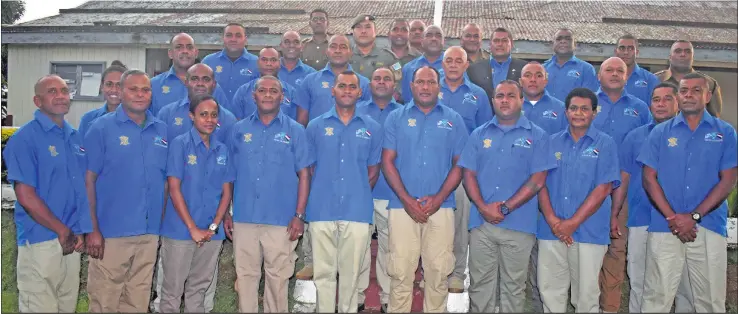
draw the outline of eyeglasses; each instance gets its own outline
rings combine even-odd
[[[312,17],[311,20],[315,22],[322,22],[328,20],[324,17]]]

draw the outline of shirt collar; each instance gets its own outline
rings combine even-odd
[[[104,102],[101,108],[99,109],[103,114],[108,113],[107,108],[107,102]]]
[[[412,100],[404,105],[404,110],[408,111],[413,109],[414,108],[419,112],[423,113],[420,109],[414,102],[414,100]],[[444,108],[441,103],[439,99],[434,107],[431,111],[432,112],[436,110],[440,111],[442,113],[444,112]]]
[[[550,96],[548,92],[544,89],[543,95],[541,97],[537,102],[536,104],[549,101],[551,96]],[[524,96],[524,102],[528,102],[531,103],[531,102],[528,98]]]
[[[34,117],[42,127],[44,131],[48,132],[55,128],[60,129],[67,137],[73,133],[74,129],[68,124],[66,120],[63,121],[63,127],[60,127],[52,121],[50,117],[45,114],[38,109],[34,113]]]
[[[295,68],[291,71],[284,66],[284,57],[280,58],[280,68],[283,69],[289,73],[299,70],[297,69],[302,70],[305,65],[304,64],[301,60],[301,58],[298,58],[297,61]]]
[[[577,55],[572,55],[572,56],[568,61],[564,63],[565,65],[571,63],[576,63],[580,61],[576,56]],[[552,63],[556,65],[558,65],[558,59],[556,55],[555,54],[548,60]]]
[[[360,51],[359,51],[357,46],[355,44],[352,48],[352,52],[358,52],[353,54],[364,57],[365,56],[377,56],[378,54],[381,50],[377,45],[375,41],[373,48],[365,55],[360,54]]]
[[[273,120],[270,122],[270,126],[271,125],[275,123],[279,123],[281,125],[284,120],[285,116],[281,109],[280,109]],[[258,110],[256,110],[252,113],[251,113],[248,119],[254,123],[258,123],[263,125],[260,120]]]
[[[338,120],[339,121],[341,121],[340,118],[337,113],[336,107],[335,103],[334,106],[328,111],[328,115],[324,115],[324,119],[334,118]],[[364,116],[360,115],[358,115],[356,111],[355,111],[353,116],[349,122],[349,125],[353,120],[358,119],[364,121]]]
[[[468,89],[472,89],[470,87],[470,82],[465,72],[463,76],[462,77],[462,82],[459,86],[460,89],[463,85],[464,86]],[[440,84],[441,88],[444,88],[450,91],[450,89],[446,82],[445,78],[445,74],[442,71],[438,71],[442,73],[441,81]]]
[[[629,94],[627,93],[625,89],[623,89],[620,96],[617,101],[613,102],[614,105],[624,99],[628,100],[627,99],[629,98]],[[608,101],[610,101],[609,96],[600,88],[599,88],[596,93],[598,96],[603,98],[607,100]]]
[[[587,131],[584,137],[588,137],[594,141],[596,136],[596,129],[593,124],[587,129]],[[566,134],[569,138],[573,138],[571,135],[570,130],[570,126],[567,126],[564,134]]]
[[[169,70],[166,73],[165,78],[168,79],[172,77],[172,76],[178,80],[180,79],[177,76],[173,66],[171,66]]]
[[[401,107],[401,105],[394,101],[396,100],[392,99],[387,105],[385,108],[385,110],[389,110],[388,109],[391,111],[395,110],[397,108]],[[367,102],[367,106],[370,106],[379,109],[378,105],[374,102],[373,97],[372,100],[371,100]]]
[[[139,124],[132,120],[130,118],[126,113],[123,108],[122,104],[116,108],[115,113],[116,120],[120,122],[124,122],[129,121],[134,124],[139,125]],[[150,110],[146,110],[145,115],[146,115],[144,128],[145,128],[154,123],[154,117]]]
[[[506,60],[502,63],[497,62],[497,61],[494,57],[490,57],[490,65],[494,67],[495,65],[500,66],[505,66],[510,64],[512,59],[512,55],[510,54]]]
[[[512,129],[523,128],[529,130],[532,128],[531,123],[525,116],[521,114],[519,118],[513,126]],[[500,128],[499,127],[499,120],[498,120],[496,115],[488,122],[486,127],[493,126]]]
[[[704,111],[703,109],[703,115],[701,119],[700,124],[698,124],[698,126],[702,124],[703,123],[707,123],[712,126],[715,126],[716,124],[715,118],[705,109]],[[679,112],[675,118],[674,119],[674,125],[677,125],[682,124],[687,125],[687,123],[682,112]]]
[[[246,48],[244,48],[241,55],[234,61],[231,62],[235,62],[239,60],[249,60],[249,56],[252,55],[252,54],[248,52]],[[228,56],[226,51],[225,48],[220,51],[220,58],[225,59],[229,61],[231,60]]]
[[[327,72],[331,74],[332,75],[334,75],[332,70],[331,67],[330,63],[331,62],[327,63],[325,67],[321,70],[320,71],[324,73]],[[348,64],[347,65],[347,71],[354,71],[350,63]]]
[[[441,64],[443,60],[443,57],[445,53],[445,51],[444,50],[436,60],[435,62],[431,63],[428,59],[424,53],[419,57],[415,60],[418,60],[418,63],[423,62],[426,64],[430,65],[437,64],[435,63]]]

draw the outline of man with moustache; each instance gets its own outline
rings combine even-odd
[[[256,313],[258,309],[258,293],[263,263],[265,280],[263,304],[264,312],[288,312],[287,288],[295,267],[297,241],[304,231],[305,212],[311,179],[309,167],[314,161],[303,127],[283,113],[281,109],[283,87],[277,78],[266,75],[254,81],[256,86],[252,96],[256,101],[256,110],[233,126],[228,142],[233,159],[243,161],[235,163],[236,175],[233,214],[233,240],[238,292],[239,311]]]
[[[335,35],[330,38],[328,48],[326,52],[330,62],[322,69],[317,72],[307,75],[303,80],[296,96],[296,101],[299,107],[297,109],[297,121],[304,125],[315,118],[330,110],[333,101],[332,88],[335,81],[335,77],[342,72],[354,70],[349,61],[352,56],[352,50],[348,38],[344,35]],[[359,75],[359,82],[362,92],[360,100],[363,101],[368,100],[371,94],[369,87],[369,80],[363,76]]]
[[[281,52],[280,67],[278,74],[281,79],[297,90],[303,78],[308,74],[315,72],[316,70],[302,62],[300,55],[303,50],[303,45],[299,33],[295,31],[288,31],[283,34],[279,47]]]
[[[444,34],[441,28],[435,25],[431,25],[423,32],[422,45],[422,50],[423,54],[419,57],[405,65],[402,70],[402,77],[405,78],[401,83],[401,95],[404,101],[407,102],[411,101],[413,97],[411,89],[411,79],[416,70],[424,66],[430,66],[440,72],[442,68],[443,56],[443,52],[445,41]]]
[[[538,205],[537,194],[544,185],[548,171],[556,167],[555,157],[548,152],[549,135],[521,114],[523,95],[521,87],[516,81],[506,80],[498,85],[494,103],[496,114],[494,118],[473,131],[460,158],[459,166],[464,168],[464,186],[476,209],[468,220],[467,228],[471,230],[469,249],[469,271],[471,284],[469,288],[470,311],[493,313],[498,306],[501,312],[523,312],[525,303],[526,278],[531,251],[536,239],[537,219]],[[500,305],[496,304],[498,285],[500,289]]]
[[[155,117],[162,108],[169,104],[180,100],[186,97],[188,93],[185,83],[187,71],[195,62],[199,52],[195,45],[194,40],[189,34],[183,33],[179,33],[172,37],[168,51],[168,55],[172,62],[170,70],[160,74],[151,79],[152,96],[149,110]],[[231,98],[223,90],[220,85],[216,85],[213,95],[219,104],[227,108]],[[218,72],[216,67],[210,66],[214,69]],[[218,81],[216,74],[216,82]]]
[[[462,117],[453,110],[441,104],[438,98],[440,78],[438,71],[430,66],[422,66],[411,75],[413,99],[403,107],[390,113],[385,123],[385,134],[382,164],[384,175],[394,193],[389,200],[389,261],[388,270],[391,280],[388,312],[409,312],[411,308],[413,284],[419,260],[422,256],[425,282],[423,312],[445,312],[448,294],[448,277],[453,270],[454,192],[461,180],[461,169],[456,164],[468,136]]]
[[[121,77],[121,104],[113,113],[102,116],[93,123],[85,136],[84,142],[87,155],[86,187],[90,209],[88,213],[92,221],[93,231],[85,236],[89,258],[87,287],[90,312],[147,312],[151,290],[152,275],[157,256],[161,220],[168,193],[166,181],[166,169],[168,145],[166,124],[153,116],[149,109],[152,95],[151,82],[146,74],[139,70],[128,70]]]
[[[598,90],[599,84],[594,67],[590,64],[578,58],[574,55],[575,49],[575,38],[572,30],[565,28],[561,28],[554,35],[553,43],[554,55],[543,63],[544,67],[549,74],[549,84],[545,87],[551,96],[562,101],[566,98],[570,91],[578,87],[582,87],[587,88],[594,92]]]
[[[313,180],[308,202],[307,213],[312,242],[314,266],[314,280],[317,291],[317,312],[322,313],[332,312],[347,313],[357,312],[357,300],[358,282],[362,264],[370,256],[366,256],[367,248],[370,244],[373,207],[371,191],[378,179],[383,132],[381,126],[369,116],[356,114],[356,103],[362,92],[357,74],[352,71],[344,71],[337,76],[332,91],[336,105],[325,113],[310,121],[306,129],[307,137],[315,156],[313,167]],[[338,302],[336,308],[336,294],[338,290]]]
[[[235,117],[240,120],[251,115],[257,108],[253,95],[256,90],[256,81],[255,80],[245,84],[238,89],[232,101],[232,106]],[[267,47],[260,50],[258,63],[259,71],[262,76],[271,76],[276,77],[280,71],[279,53],[275,48]],[[284,81],[280,80],[280,84],[283,90],[282,97],[281,112],[293,120],[296,119],[296,105],[294,104],[296,91],[291,85]]]
[[[503,80],[508,79],[516,81],[520,79],[522,67],[528,62],[512,57],[513,38],[511,32],[504,28],[500,27],[495,29],[490,36],[490,53],[488,57],[472,63],[467,71],[470,80],[485,90],[489,99],[493,99],[496,85]],[[478,62],[483,60],[489,62]],[[470,30],[474,30],[473,26]]]
[[[613,138],[591,125],[597,111],[598,99],[595,93],[585,88],[574,88],[565,99],[569,128],[550,136],[549,153],[556,158],[558,167],[549,171],[545,186],[538,195],[542,219],[538,219],[538,283],[545,313],[562,313],[566,311],[571,287],[571,302],[577,312],[596,313],[600,312],[598,299],[600,291],[597,284],[597,275],[600,271],[603,258],[610,240],[609,233],[611,206],[610,194],[620,183],[617,146]]]
[[[248,43],[244,25],[236,23],[230,23],[225,26],[223,33],[223,40],[224,50],[207,55],[201,61],[211,67],[215,72],[215,79],[222,85],[228,100],[232,99],[235,93],[240,86],[259,77],[256,56],[248,52],[245,47]]]
[[[459,113],[462,117],[468,133],[492,119],[493,114],[485,91],[468,80],[464,74],[469,65],[466,52],[461,46],[454,46],[447,49],[443,56],[443,70],[438,97],[441,103]],[[454,215],[455,222],[454,247],[455,264],[453,273],[449,278],[449,292],[456,293],[463,293],[464,289],[465,270],[467,263],[467,250],[469,243],[469,231],[468,226],[469,222],[470,202],[462,186],[458,186],[455,192],[456,201]]]
[[[88,204],[84,186],[85,150],[82,144],[82,135],[63,119],[70,109],[70,96],[68,87],[63,79],[55,75],[46,75],[35,83],[33,102],[38,108],[34,114],[34,119],[23,126],[9,139],[3,150],[3,160],[8,169],[7,178],[12,185],[17,198],[15,203],[14,220],[17,229],[16,240],[18,245],[17,268],[18,312],[75,312],[80,280],[80,254],[84,249],[83,235],[92,231]]]
[[[378,180],[372,192],[374,204],[374,225],[376,229],[378,247],[376,261],[376,273],[377,281],[381,289],[380,294],[381,311],[386,312],[390,291],[388,271],[389,238],[388,219],[388,202],[393,193],[386,181],[384,175],[380,172]],[[396,84],[392,71],[386,67],[375,70],[371,78],[370,84],[372,95],[372,100],[357,104],[356,114],[369,116],[383,126],[389,114],[402,106],[393,100],[393,94]],[[358,300],[359,308],[358,312],[362,312],[365,299],[364,291],[368,288],[370,280],[370,258],[364,258],[359,279]],[[367,247],[367,256],[371,256],[370,247]]]
[[[640,313],[642,301],[647,251],[648,226],[650,221],[652,206],[642,184],[642,168],[636,161],[646,139],[655,126],[674,117],[678,111],[678,87],[668,82],[658,83],[654,90],[650,108],[654,121],[629,132],[620,146],[619,155],[621,186],[612,195],[613,210],[619,211],[624,203],[628,202],[627,237],[627,270],[630,286],[630,294],[628,312],[633,313]],[[623,236],[619,224],[611,222],[611,239],[617,239]],[[618,215],[617,211],[614,215]]]
[[[625,88],[626,92],[638,98],[647,104],[651,103],[651,97],[653,89],[661,82],[654,74],[636,64],[639,53],[639,44],[637,38],[630,34],[625,34],[618,39],[614,54],[625,62],[627,66],[627,74],[626,72],[627,82]]]
[[[309,26],[313,32],[313,36],[302,41],[303,49],[301,56],[303,63],[310,66],[318,71],[322,70],[328,62],[328,58],[326,56],[326,51],[329,45],[328,41],[329,37],[327,31],[329,25],[328,14],[325,10],[318,8],[310,12],[309,19]]]
[[[352,48],[353,54],[350,61],[353,68],[361,75],[365,77],[371,77],[376,68],[389,66],[393,65],[397,60],[396,56],[386,49],[381,48],[376,45],[376,40],[375,17],[371,15],[361,14],[356,17],[352,23],[353,37],[356,45]]]
[[[708,81],[708,85],[711,96],[709,101],[706,106],[709,113],[715,117],[720,118],[722,111],[722,96],[720,87],[715,79],[701,72],[694,70],[693,66],[694,58],[694,48],[691,42],[686,40],[677,40],[672,44],[669,56],[669,68],[655,73],[660,81],[669,81],[676,85],[680,84],[681,78],[690,73],[697,72],[703,75]]]
[[[408,41],[410,45],[410,47],[414,49],[419,52],[423,52],[422,45],[423,35],[427,27],[426,23],[420,20],[412,20],[409,25],[409,37]]]
[[[738,165],[736,131],[729,123],[713,117],[705,108],[711,97],[709,79],[699,73],[689,73],[682,77],[679,87],[679,114],[674,118],[655,126],[649,135],[637,160],[643,167],[643,186],[657,210],[652,210],[648,230],[646,271],[641,312],[669,312],[684,271],[688,273],[692,293],[694,298],[694,310],[699,313],[725,312],[727,256],[726,246],[727,228],[727,204],[726,199],[736,183],[738,175]]]

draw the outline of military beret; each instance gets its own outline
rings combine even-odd
[[[359,15],[353,20],[351,28],[353,29],[356,25],[364,21],[374,21],[375,19],[374,15],[362,14],[360,15]]]

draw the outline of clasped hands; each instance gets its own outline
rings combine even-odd
[[[683,214],[676,214],[670,217],[666,218],[670,231],[671,229],[672,234],[679,238],[683,243],[694,242],[696,238],[697,234],[696,220],[692,219],[691,214],[685,213]]]
[[[408,215],[417,223],[426,223],[430,217],[438,211],[444,200],[437,194],[416,198],[408,196],[401,199],[404,208]]]

